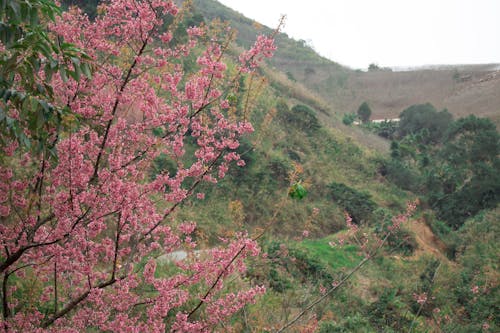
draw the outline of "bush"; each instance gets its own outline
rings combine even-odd
[[[288,185],[289,181],[289,174],[293,168],[289,160],[280,156],[273,156],[269,161],[266,167],[267,173],[270,178],[270,182],[281,186]]]
[[[357,118],[356,114],[352,113],[347,113],[346,115],[345,113],[342,120],[343,124],[344,124],[348,126],[352,124],[356,119]]]
[[[370,322],[379,329],[379,331],[388,332],[389,327],[397,332],[400,332],[409,327],[410,321],[400,314],[406,309],[406,305],[400,298],[398,294],[398,290],[394,290],[393,288],[385,288],[378,300],[372,303],[369,307],[369,314]]]
[[[393,121],[387,120],[382,121],[384,122],[377,123],[373,123],[373,122],[369,124],[369,129],[373,132],[382,137],[389,140],[393,140],[398,129],[398,123]]]
[[[287,111],[286,108],[282,107],[282,111],[279,113],[279,117],[286,123],[302,131],[309,133],[313,133],[320,129],[321,126],[316,116],[314,111],[306,105],[299,104],[294,106],[291,110]]]
[[[269,287],[277,292],[282,293],[291,288],[291,284],[290,280],[285,277],[281,274],[274,268],[270,268],[268,276],[267,278],[269,285]]]
[[[369,221],[372,217],[372,213],[377,206],[371,199],[371,195],[367,193],[358,191],[349,187],[342,183],[335,183],[335,182],[328,185],[330,197],[346,210],[351,217],[354,223],[359,224]]]
[[[419,173],[414,169],[398,160],[393,159],[388,161],[384,162],[381,168],[385,174],[388,179],[402,189],[417,192],[421,190],[422,179]]]
[[[402,228],[399,228],[392,232],[387,239],[386,245],[390,250],[392,252],[398,253],[407,256],[412,255],[418,246],[415,236],[412,232]],[[382,208],[377,208],[373,213],[374,217],[378,224],[374,231],[380,236],[378,237],[383,237],[389,231],[388,227],[392,224],[392,214],[386,210]]]

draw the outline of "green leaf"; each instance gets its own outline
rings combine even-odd
[[[62,65],[59,69],[60,74],[63,81],[63,82],[67,82],[68,80],[68,79],[65,68]]]
[[[295,199],[301,200],[302,199],[307,195],[307,192],[305,188],[299,183],[294,183],[289,189],[288,194],[290,198]]]
[[[71,60],[75,67],[80,65],[80,59],[76,57],[71,57]]]
[[[47,102],[43,100],[39,100],[38,102],[42,107],[44,111],[48,114],[50,114],[51,110],[51,108]]]
[[[34,9],[33,8],[30,12],[30,24],[31,26],[35,26],[38,25],[39,21],[38,15],[38,11]]]
[[[19,3],[15,1],[10,1],[12,2],[9,2],[10,7],[14,16],[15,21],[20,19],[20,7]]]
[[[89,64],[87,63],[83,63],[81,67],[81,69],[83,73],[86,77],[90,79],[92,76]]]

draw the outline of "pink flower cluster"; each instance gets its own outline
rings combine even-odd
[[[79,9],[72,9],[50,26],[52,34],[83,49],[92,59],[93,75],[78,82],[55,75],[52,82],[55,107],[70,107],[73,114],[65,122],[65,129],[53,137],[58,159],[52,160],[45,154],[38,155],[24,151],[14,143],[3,147],[5,158],[0,161],[0,248],[0,272],[7,276],[4,314],[8,314],[2,325],[13,331],[40,332],[46,329],[63,332],[76,332],[88,329],[121,332],[163,332],[167,329],[186,332],[210,331],[221,322],[227,322],[234,313],[263,293],[265,288],[256,286],[234,293],[224,289],[224,278],[245,273],[245,258],[260,255],[258,244],[243,234],[204,255],[179,264],[179,272],[167,277],[157,277],[158,263],[151,257],[171,252],[182,246],[190,248],[196,246],[191,237],[197,225],[191,222],[177,223],[172,213],[191,197],[204,198],[196,189],[203,182],[218,182],[234,164],[242,166],[244,162],[236,151],[241,137],[253,131],[252,125],[245,120],[228,117],[226,94],[234,90],[224,59],[223,36],[211,39],[198,57],[196,68],[185,69],[180,58],[198,52],[198,40],[206,35],[206,28],[189,27],[188,41],[171,46],[177,28],[172,23],[165,32],[159,32],[179,10],[171,0],[114,0],[100,4],[98,17],[92,22]],[[261,58],[270,56],[275,48],[272,38],[260,36],[251,50],[242,54],[239,75],[254,70]],[[30,290],[30,301],[19,299],[28,291],[14,292],[16,286],[10,277],[15,275],[37,280],[38,290]],[[159,158],[167,159],[174,167],[170,170],[160,170],[152,176],[154,162]],[[195,309],[196,315],[180,311],[194,303],[200,300],[203,311]],[[186,149],[187,141],[194,143],[194,149]],[[48,129],[54,135],[57,129]]]
[[[414,293],[413,292],[413,297],[416,302],[420,305],[422,305],[426,303],[427,301],[427,292],[426,294],[425,292],[420,294]]]

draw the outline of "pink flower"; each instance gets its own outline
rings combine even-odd
[[[427,301],[427,293],[423,292],[425,293],[418,294],[414,293],[413,296],[413,297],[418,304],[422,305],[426,303]]]
[[[72,308],[61,318],[53,318],[53,312],[43,314],[29,307],[17,307],[29,290],[24,290],[28,284],[8,284],[10,306],[17,311],[8,321],[12,331],[35,332],[45,319],[55,319],[49,330],[61,332],[84,332],[90,322],[96,331],[164,332],[169,329],[185,332],[210,332],[231,324],[231,317],[266,291],[263,287],[248,287],[238,291],[228,289],[226,281],[245,275],[245,258],[261,255],[259,245],[244,233],[228,238],[209,251],[194,251],[196,223],[192,222],[177,223],[184,216],[176,211],[198,206],[185,203],[191,198],[205,199],[198,184],[215,183],[236,165],[243,166],[244,162],[236,151],[243,136],[253,131],[253,126],[240,115],[229,115],[225,93],[233,90],[234,76],[255,69],[260,59],[271,55],[275,47],[273,38],[260,36],[251,50],[242,53],[243,64],[235,71],[226,67],[225,31],[214,31],[205,39],[206,27],[189,27],[187,40],[176,37],[177,29],[161,33],[178,11],[172,0],[116,0],[102,2],[97,17],[91,20],[76,8],[64,13],[51,23],[47,36],[74,44],[89,56],[93,74],[78,81],[70,77],[65,81],[57,72],[51,82],[54,107],[63,109],[67,106],[71,112],[63,117],[63,124],[69,126],[57,140],[58,129],[49,123],[45,124],[47,133],[59,156],[45,163],[39,163],[41,156],[28,152],[18,157],[17,142],[5,142],[0,171],[0,230],[3,255],[2,264],[13,262],[7,269],[28,279],[36,277],[41,293],[35,293],[32,304],[55,300],[54,280],[56,276],[60,300],[59,311],[70,304]],[[179,249],[189,249],[192,254],[167,275],[157,273],[158,260],[150,259],[160,253],[170,253]],[[192,317],[183,312],[200,301],[206,304]],[[198,61],[188,69],[183,67],[183,57],[199,56]],[[18,108],[13,105],[11,117],[21,118]],[[27,249],[18,257],[10,256],[23,247]],[[23,128],[25,135],[32,137],[29,128]],[[174,321],[166,327],[167,315]],[[82,300],[73,306],[71,300]],[[156,169],[160,160],[165,163]]]

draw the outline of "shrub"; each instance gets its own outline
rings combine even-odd
[[[353,123],[357,117],[356,114],[352,113],[347,113],[346,115],[345,113],[342,120],[343,124],[344,124],[348,126],[352,124],[354,124]]]
[[[314,111],[306,105],[299,104],[292,107],[292,109],[288,111],[283,107],[283,111],[279,113],[279,117],[286,123],[294,127],[299,130],[309,133],[313,133],[317,131],[321,126],[316,116]]]
[[[413,233],[403,228],[399,228],[392,231],[389,235],[386,242],[386,246],[390,249],[391,252],[395,252],[407,256],[412,255],[418,246],[417,242]],[[382,208],[378,208],[373,212],[374,218],[378,224],[374,231],[381,237],[385,236],[389,230],[388,227],[392,225],[392,215],[386,210]]]
[[[370,322],[381,331],[388,332],[387,328],[391,328],[397,332],[400,332],[409,327],[410,321],[400,314],[405,310],[406,306],[401,300],[397,290],[392,289],[394,288],[385,288],[378,300],[372,303],[369,307],[369,313]]]
[[[384,122],[376,123],[370,123],[369,127],[371,131],[384,138],[389,140],[393,140],[398,129],[398,123],[393,121],[387,120],[382,121]]]
[[[382,167],[381,167],[387,178],[402,189],[417,192],[421,190],[422,179],[420,174],[415,170],[411,167],[400,161],[392,159],[383,163]],[[393,154],[398,151],[400,150],[393,150]]]
[[[330,197],[346,210],[349,215],[351,216],[354,223],[359,224],[369,221],[371,219],[372,213],[376,207],[376,205],[371,199],[371,195],[367,193],[359,191],[349,187],[342,183],[335,183],[335,182],[328,185]]]
[[[369,332],[373,331],[373,329],[368,321],[364,316],[359,314],[355,314],[354,316],[345,317],[339,322],[325,321],[321,322],[318,333],[339,333],[362,332]]]

